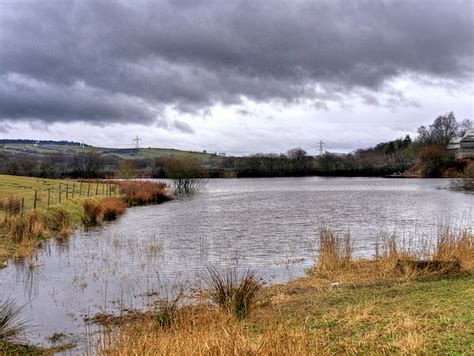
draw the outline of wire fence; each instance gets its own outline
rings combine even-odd
[[[77,182],[72,183],[62,183],[55,187],[50,187],[42,189],[31,188],[26,191],[20,196],[13,194],[7,197],[0,197],[0,211],[3,211],[5,219],[13,215],[17,215],[30,210],[41,210],[46,211],[56,205],[65,203],[70,200],[91,197],[112,197],[120,194],[117,184],[109,183]]]

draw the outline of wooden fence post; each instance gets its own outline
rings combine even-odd
[[[47,204],[47,208],[49,211],[50,205],[50,188],[48,188],[48,193]]]
[[[62,201],[61,197],[62,199],[62,188],[60,183],[59,188],[59,198],[58,196],[59,200],[59,203],[63,202]]]
[[[24,209],[24,197],[22,199],[21,212],[23,215]]]
[[[82,194],[82,182],[80,182],[80,195],[79,195],[81,198]]]
[[[95,197],[96,196],[98,195],[98,189],[99,183],[96,183]]]
[[[88,184],[87,195],[88,198],[90,194],[90,181]]]
[[[74,199],[75,195],[75,183],[73,183],[72,190],[72,199]]]
[[[34,202],[34,207],[33,205],[34,210],[36,210],[37,202],[37,195],[38,191],[36,190],[35,189]]]
[[[69,192],[68,185],[69,184],[66,184],[66,202],[68,199]]]

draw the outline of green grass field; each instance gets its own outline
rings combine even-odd
[[[79,198],[90,197],[101,197],[107,196],[111,184],[103,183],[83,183],[73,180],[46,179],[40,178],[18,176],[0,175],[0,200],[12,197],[22,200],[23,209],[24,213],[35,208],[35,194],[36,196],[36,210],[45,212],[50,208],[61,206],[67,209],[77,204]],[[5,209],[2,214],[6,214]],[[2,213],[2,209],[0,209],[0,214]]]
[[[304,328],[309,335],[318,335],[324,339],[325,351],[332,353],[344,352],[371,353],[400,353],[424,352],[440,354],[454,353],[459,354],[468,353],[474,350],[474,281],[472,273],[445,279],[423,280],[408,280],[394,283],[381,280],[373,285],[344,285],[340,288],[332,289],[317,284],[293,283],[276,289],[277,293],[272,297],[283,303],[274,303],[258,312],[257,320],[284,320],[290,328]]]

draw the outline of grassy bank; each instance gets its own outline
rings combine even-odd
[[[4,265],[4,261],[8,258],[21,258],[31,256],[44,239],[53,237],[66,238],[78,227],[84,225],[93,225],[112,220],[124,212],[125,206],[161,203],[171,198],[166,185],[146,182],[108,181],[103,180],[85,181],[44,179],[28,177],[0,175],[0,268]]]
[[[218,355],[270,355],[295,354],[304,355],[346,353],[426,353],[433,354],[444,353],[469,354],[474,348],[474,280],[472,274],[474,259],[474,236],[470,230],[452,231],[448,229],[439,232],[434,248],[424,251],[424,259],[401,247],[393,238],[380,246],[376,258],[369,260],[352,258],[351,239],[326,229],[320,233],[320,253],[314,268],[307,277],[286,284],[263,288],[254,299],[253,306],[244,319],[215,298],[216,293],[233,302],[245,300],[255,279],[235,281],[235,275],[226,275],[199,298],[197,304],[174,309],[168,301],[156,310],[105,320],[106,331],[94,352],[106,354]]]

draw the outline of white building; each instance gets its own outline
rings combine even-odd
[[[474,129],[469,129],[463,137],[455,137],[451,139],[447,147],[448,151],[449,150],[455,151],[456,159],[474,159]]]

